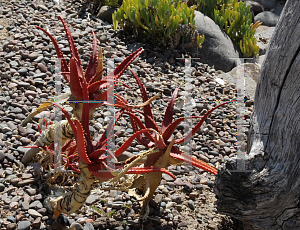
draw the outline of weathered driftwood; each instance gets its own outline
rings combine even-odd
[[[217,178],[215,188],[218,199],[218,210],[222,213],[230,215],[242,221],[245,229],[300,229],[300,128],[300,5],[300,1],[288,0],[282,13],[270,43],[259,77],[256,91],[253,115],[248,140],[248,150],[246,154],[246,169],[253,172],[230,172],[236,165],[227,163],[226,169],[221,169]]]

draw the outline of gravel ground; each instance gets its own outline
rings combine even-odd
[[[148,229],[237,229],[230,218],[217,213],[213,188],[215,176],[188,165],[172,166],[168,168],[178,179],[174,180],[165,174],[150,204],[150,216],[144,223],[140,218],[138,202],[125,192],[104,189],[107,184],[96,186],[86,203],[78,213],[67,216],[62,215],[56,220],[52,220],[52,213],[46,209],[43,201],[51,192],[51,187],[47,182],[47,175],[40,172],[36,164],[23,167],[20,163],[25,150],[23,146],[30,145],[39,135],[37,122],[43,117],[49,120],[54,120],[54,112],[46,111],[36,117],[25,127],[20,126],[21,121],[44,101],[53,97],[55,92],[54,65],[55,49],[49,38],[36,29],[36,25],[46,28],[54,35],[65,55],[70,56],[70,52],[63,28],[57,17],[62,15],[71,30],[85,68],[89,58],[92,39],[90,28],[96,32],[99,46],[103,47],[105,58],[115,58],[116,66],[138,46],[144,46],[145,52],[130,67],[138,73],[148,92],[150,97],[159,93],[162,97],[153,102],[154,117],[159,124],[162,120],[164,112],[173,90],[178,87],[180,90],[174,113],[174,118],[188,115],[183,106],[183,97],[185,93],[185,70],[184,54],[177,50],[164,50],[142,42],[137,43],[132,37],[123,36],[120,31],[114,31],[112,26],[98,19],[89,20],[83,12],[80,2],[66,1],[57,6],[51,1],[19,1],[13,0],[0,3],[0,85],[0,205],[0,229],[79,229]],[[195,135],[192,142],[182,148],[202,160],[218,167],[236,155],[236,137],[235,104],[228,104],[214,112]],[[218,76],[222,72],[203,64],[195,58],[191,68],[192,98],[190,116],[202,115],[213,106],[218,104],[214,101],[235,99],[235,84],[222,81]],[[136,104],[142,100],[138,87],[128,70],[121,78],[131,89],[120,86],[115,91]],[[119,147],[133,132],[128,117],[124,116],[115,126],[116,143]],[[95,119],[92,123],[95,138],[104,132],[107,116],[112,114],[105,108],[95,111]],[[138,153],[145,148],[134,141],[125,154],[129,155]],[[184,136],[184,125],[180,125],[174,134],[178,138]],[[245,117],[247,126],[252,111],[252,107],[246,107]],[[69,87],[65,84],[62,88],[62,92],[68,91]]]

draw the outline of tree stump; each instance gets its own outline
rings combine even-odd
[[[258,81],[255,97],[254,110],[251,120],[251,126],[249,131],[247,152],[245,156],[245,172],[233,172],[236,166],[234,163],[228,163],[225,168],[221,169],[216,180],[215,189],[218,200],[217,207],[220,213],[229,215],[243,222],[245,229],[300,229],[300,108],[300,0],[288,0],[286,3],[269,45],[265,60],[262,66]]]

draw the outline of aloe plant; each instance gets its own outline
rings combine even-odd
[[[112,119],[107,129],[103,134],[97,143],[93,146],[89,132],[85,127],[78,119],[72,120],[68,113],[64,110],[62,106],[57,105],[62,111],[66,117],[74,133],[76,144],[76,150],[78,158],[78,168],[80,172],[79,180],[77,185],[75,191],[70,192],[59,198],[52,200],[52,206],[55,212],[54,217],[57,218],[60,213],[65,213],[69,214],[73,213],[79,209],[89,195],[93,184],[96,182],[101,182],[120,177],[119,174],[123,175],[126,174],[142,174],[155,172],[166,173],[174,178],[174,175],[164,168],[150,166],[148,167],[134,167],[140,159],[135,159],[138,157],[135,157],[123,166],[115,165],[113,166],[107,161],[113,158],[117,161],[116,157],[120,156],[130,145],[131,143],[137,136],[149,131],[151,129],[139,131],[134,134],[119,148],[113,153],[107,149],[107,141],[110,137],[111,131],[113,124],[117,121],[124,111],[122,110],[115,115],[115,119]],[[152,150],[147,152],[142,153],[139,158],[152,154]],[[89,114],[89,110],[83,110],[83,113]],[[106,155],[107,152],[111,155]],[[85,95],[87,92],[85,89]]]
[[[104,104],[117,107],[120,103],[121,108],[123,103],[118,100],[118,95],[114,93],[116,99],[113,105],[107,102],[107,98],[108,92],[112,91],[121,76],[133,60],[143,52],[142,48],[138,49],[130,55],[111,72],[107,76],[102,77],[104,70],[102,62],[102,51],[97,52],[97,41],[95,33],[92,30],[93,40],[92,50],[88,65],[84,72],[76,46],[70,31],[63,19],[60,16],[59,18],[63,24],[69,44],[71,55],[69,67],[66,60],[54,37],[45,30],[43,28],[37,27],[49,36],[55,46],[57,57],[61,59],[61,64],[62,74],[70,86],[70,92],[63,95],[58,99],[45,102],[35,111],[30,114],[21,124],[23,126],[30,121],[32,117],[45,110],[52,107],[56,101],[56,103],[63,103],[69,101],[73,101],[75,102],[70,104],[74,107],[74,114],[80,121],[83,120],[83,124],[89,133],[88,127],[89,119],[93,119],[95,109],[100,107]],[[49,145],[54,142],[55,129],[58,124],[52,124],[39,136],[34,145],[39,146]],[[60,124],[63,136],[63,143],[69,139],[73,138],[72,130],[67,121],[62,121]],[[37,149],[31,149],[26,152],[22,160],[24,164],[30,162],[38,151]],[[87,102],[91,100],[98,103],[83,103],[83,100]],[[81,112],[84,110],[90,111],[88,114]],[[83,113],[85,117],[81,117]]]
[[[217,174],[217,169],[202,161],[182,151],[178,147],[172,146],[175,144],[180,144],[190,139],[199,129],[207,117],[216,109],[230,102],[225,102],[218,105],[209,110],[191,130],[186,136],[180,139],[172,139],[171,137],[178,125],[186,119],[195,119],[200,117],[185,117],[179,118],[172,122],[175,102],[178,93],[178,89],[175,89],[167,107],[161,126],[160,126],[155,122],[150,105],[144,105],[144,112],[134,111],[140,113],[144,116],[144,124],[133,112],[127,111],[123,112],[130,116],[132,127],[135,133],[147,129],[152,129],[156,131],[149,134],[145,133],[145,138],[141,135],[137,136],[138,142],[148,148],[154,147],[159,151],[148,156],[144,164],[145,167],[153,166],[155,167],[166,168],[170,165],[179,165],[185,162],[209,172],[213,174]],[[146,208],[155,191],[161,180],[161,172],[156,172],[145,176],[145,179],[138,178],[134,184],[137,185],[145,184],[144,191],[143,204],[143,208]],[[148,101],[148,96],[144,87],[141,81],[135,73],[131,71],[137,82],[142,95],[143,101]],[[132,195],[136,195],[134,192]]]
[[[115,85],[126,68],[144,49],[139,49],[130,55],[113,71],[106,76],[102,78],[103,69],[101,58],[101,51],[97,57],[97,46],[96,37],[93,32],[93,41],[92,52],[87,69],[83,70],[77,50],[69,29],[61,17],[62,22],[66,32],[71,52],[71,57],[69,65],[63,55],[55,39],[46,31],[42,29],[50,38],[53,42],[58,56],[61,60],[63,75],[70,85],[71,92],[57,101],[52,100],[43,104],[25,120],[24,124],[34,115],[54,105],[60,108],[66,119],[57,124],[49,125],[39,138],[32,149],[43,149],[52,154],[55,129],[59,128],[62,132],[63,141],[70,140],[63,145],[62,150],[64,154],[63,159],[64,167],[80,174],[74,189],[62,196],[48,200],[55,211],[54,215],[55,219],[61,213],[73,213],[81,207],[90,193],[92,187],[95,182],[110,181],[116,181],[126,174],[144,174],[143,178],[132,181],[133,186],[145,181],[144,207],[146,207],[160,181],[163,172],[175,178],[167,169],[168,164],[181,165],[184,161],[216,175],[217,169],[178,149],[174,144],[179,144],[192,137],[209,114],[217,108],[227,103],[220,104],[205,114],[186,137],[178,140],[171,139],[172,134],[178,125],[186,119],[196,119],[200,117],[180,118],[172,122],[173,108],[179,89],[175,90],[167,108],[161,127],[157,125],[152,114],[150,104],[157,96],[149,99],[143,84],[136,74],[132,71],[134,77],[142,93],[143,103],[138,105],[132,105],[119,95],[114,93],[115,100],[113,104],[107,102],[108,93]],[[93,142],[89,129],[89,122],[94,116],[94,108],[99,108],[103,103],[120,109],[109,123],[105,131],[97,142]],[[107,150],[107,143],[113,136],[112,130],[115,123],[123,114],[129,114],[134,134],[128,138],[122,146],[115,151]],[[117,162],[117,158],[126,150],[135,139],[145,146],[147,150],[123,162]],[[81,106],[75,106],[73,118],[63,109],[63,102],[71,99]],[[137,113],[144,115],[144,123],[138,118]],[[116,162],[114,166],[110,162],[113,158]],[[100,103],[89,103],[91,99]],[[144,113],[136,109],[143,108]]]

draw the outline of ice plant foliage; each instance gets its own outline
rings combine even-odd
[[[208,111],[203,117],[196,117],[179,118],[173,121],[173,112],[178,90],[174,91],[167,108],[161,126],[157,124],[152,113],[150,104],[156,97],[149,98],[141,80],[135,73],[131,71],[141,91],[143,103],[139,105],[131,105],[122,97],[114,92],[114,105],[107,102],[108,95],[120,80],[121,76],[132,61],[144,51],[141,47],[130,55],[109,74],[103,78],[102,53],[97,51],[97,40],[95,34],[92,30],[93,38],[92,50],[88,65],[84,72],[73,38],[69,29],[63,19],[60,17],[66,33],[71,53],[71,57],[68,65],[67,61],[53,36],[43,29],[39,27],[42,31],[48,35],[54,44],[58,56],[61,60],[62,73],[66,80],[70,84],[71,96],[57,102],[51,101],[44,104],[29,116],[30,118],[40,112],[54,104],[62,111],[67,120],[58,124],[51,125],[40,135],[45,139],[39,138],[36,146],[53,155],[53,137],[56,125],[60,125],[64,139],[71,139],[62,146],[63,157],[62,157],[65,168],[80,173],[76,189],[49,202],[55,211],[55,218],[61,213],[71,214],[80,208],[90,193],[92,186],[95,182],[109,181],[116,181],[126,174],[141,174],[139,178],[132,183],[133,187],[140,186],[144,187],[143,207],[145,208],[161,180],[161,176],[164,172],[174,178],[176,177],[166,169],[170,164],[177,165],[186,162],[190,164],[213,174],[217,174],[217,169],[180,150],[175,144],[180,144],[188,140],[197,132],[204,121],[213,111],[228,102],[222,103]],[[104,104],[120,109],[109,123],[105,131],[97,142],[93,142],[89,129],[89,122],[93,117],[94,110]],[[123,145],[113,152],[107,146],[108,141],[113,137],[113,126],[123,114],[129,115],[134,133],[125,141]],[[193,127],[186,137],[179,139],[173,139],[172,136],[178,125],[186,119],[197,119],[200,118],[199,122]],[[147,148],[147,150],[123,162],[118,162],[117,158],[128,148],[135,139]],[[72,100],[76,102],[74,108],[74,117],[70,116],[63,107],[62,101]],[[140,119],[136,114],[142,114],[144,120]],[[112,158],[117,163],[111,164]],[[143,107],[143,112],[137,109]],[[100,103],[88,103],[91,101]]]

